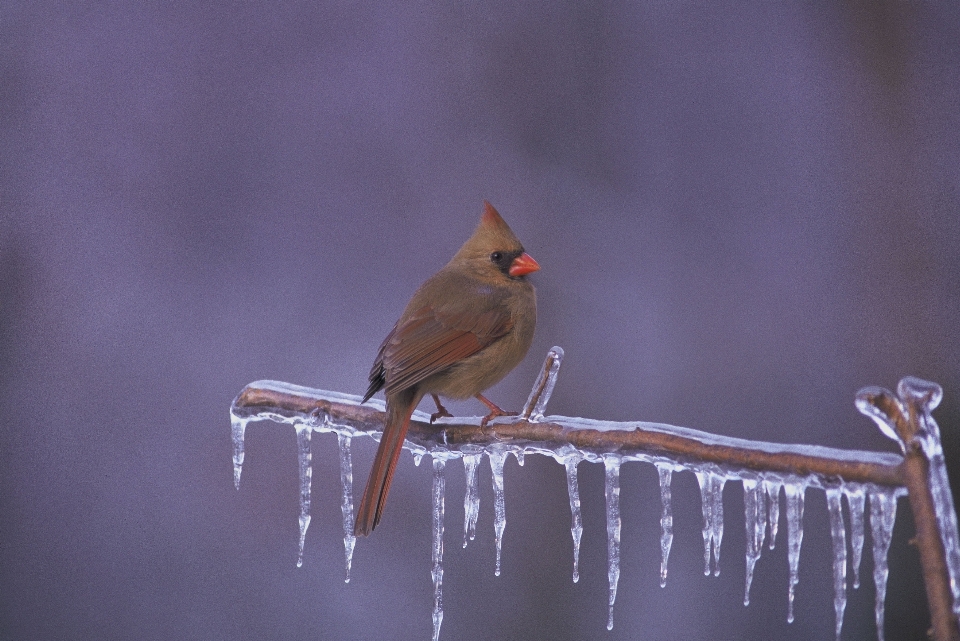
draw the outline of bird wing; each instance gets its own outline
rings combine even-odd
[[[478,352],[510,331],[513,322],[505,309],[488,309],[478,314],[460,310],[439,310],[425,306],[408,315],[389,334],[381,349],[382,358],[377,359],[381,364],[387,394],[393,394],[406,389]]]

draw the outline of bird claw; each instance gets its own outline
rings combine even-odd
[[[437,412],[431,414],[430,419],[431,424],[440,418],[453,417],[453,415],[448,412],[445,408],[441,408],[441,410]]]
[[[451,418],[454,416],[441,404],[437,395],[433,395],[434,400],[438,410],[437,412],[431,414],[430,419],[430,423],[433,424],[436,420],[447,417]]]
[[[481,419],[481,428],[484,428],[490,420],[500,417],[505,416],[519,416],[519,412],[510,412],[502,410],[497,408]]]

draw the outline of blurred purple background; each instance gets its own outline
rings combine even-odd
[[[938,412],[952,472],[960,462],[960,14],[957,3],[855,2],[823,3],[452,3],[373,3],[148,3],[2,3],[0,22],[0,639],[429,639],[430,630],[430,469],[404,455],[382,526],[356,549],[352,583],[344,584],[336,439],[314,438],[314,509],[303,569],[296,569],[297,480],[294,430],[264,422],[250,426],[243,486],[232,488],[228,406],[245,383],[265,378],[360,394],[377,347],[417,285],[447,261],[476,225],[484,197],[495,204],[539,262],[539,329],[528,360],[487,396],[518,409],[550,345],[567,350],[550,412],[598,418],[660,421],[749,438],[890,451],[895,447],[853,408],[856,390],[914,375],[942,383],[946,397]],[[674,476],[675,536],[667,588],[659,588],[659,498],[653,466],[628,463],[622,471],[623,563],[613,632],[607,632],[602,469],[585,463],[580,470],[585,527],[579,584],[572,584],[569,514],[561,467],[532,456],[523,468],[507,462],[507,521],[501,577],[493,577],[492,493],[486,463],[477,540],[461,550],[463,477],[455,463],[448,472],[444,639],[832,639],[834,622],[828,530],[823,492],[808,491],[796,622],[788,626],[785,538],[758,562],[751,606],[742,607],[744,534],[740,485],[728,484],[720,578],[703,577],[699,493],[692,473]],[[902,501],[891,555],[887,639],[921,639],[928,620],[908,505]],[[874,638],[872,561],[866,553],[862,588],[849,594],[844,639]],[[357,484],[364,480],[375,449],[368,439],[353,446]],[[453,409],[475,415],[481,407],[464,402]]]

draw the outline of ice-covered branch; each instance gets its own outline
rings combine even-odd
[[[960,613],[960,546],[955,509],[946,471],[939,429],[931,414],[942,400],[942,390],[939,385],[913,377],[906,377],[900,381],[896,394],[878,387],[865,388],[858,393],[856,403],[859,410],[873,419],[884,434],[896,441],[905,455],[903,472],[916,527],[916,544],[919,551],[932,623],[933,638],[960,640],[960,630],[957,617]]]
[[[909,488],[937,639],[956,639],[960,556],[953,502],[946,479],[938,428],[929,413],[939,401],[939,386],[916,379],[904,379],[898,389],[899,397],[878,388],[863,389],[857,397],[857,407],[876,421],[886,435],[896,439],[905,455],[759,442],[718,436],[687,428],[647,422],[617,422],[544,415],[564,353],[557,347],[551,349],[520,417],[496,420],[481,428],[480,417],[443,419],[431,425],[427,414],[415,411],[405,443],[417,462],[428,452],[434,457],[433,522],[434,639],[441,623],[444,481],[445,461],[461,457],[466,475],[464,545],[474,538],[479,504],[477,466],[485,453],[491,465],[495,498],[496,574],[500,572],[500,546],[506,523],[502,466],[510,453],[522,464],[524,453],[546,454],[565,466],[572,519],[571,532],[574,543],[574,582],[578,577],[579,544],[582,532],[577,467],[581,460],[605,465],[610,627],[620,570],[619,470],[622,463],[635,460],[654,464],[658,469],[663,510],[661,516],[661,586],[666,583],[668,558],[673,537],[670,487],[673,471],[691,471],[698,477],[702,498],[705,572],[718,574],[723,524],[722,488],[727,481],[742,481],[745,494],[745,524],[747,533],[745,605],[749,603],[750,579],[766,538],[772,550],[776,541],[781,488],[787,500],[790,621],[802,538],[804,495],[808,487],[826,489],[833,542],[836,631],[839,639],[846,602],[846,529],[841,510],[841,497],[847,497],[855,588],[859,586],[859,567],[863,544],[866,501],[869,497],[877,599],[876,610],[878,633],[882,640],[887,551],[898,498]],[[384,417],[383,402],[360,403],[360,397],[270,381],[258,381],[247,386],[233,402],[234,481],[239,489],[246,424],[259,419],[294,424],[300,446],[301,490],[300,549],[309,523],[310,483],[309,433],[315,431],[339,434],[347,581],[354,544],[350,439],[361,434],[379,439]],[[927,560],[928,539],[940,545]]]

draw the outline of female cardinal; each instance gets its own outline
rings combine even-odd
[[[524,358],[532,341],[536,320],[536,295],[525,276],[540,269],[536,261],[530,256],[492,205],[487,201],[477,229],[446,266],[421,285],[381,345],[369,376],[370,383],[363,403],[381,388],[386,390],[386,424],[356,518],[354,535],[367,536],[379,523],[412,413],[424,395],[431,394],[439,410],[430,417],[451,416],[441,404],[438,395],[459,399],[475,397],[490,409],[481,424],[506,413],[480,394],[500,380]]]

